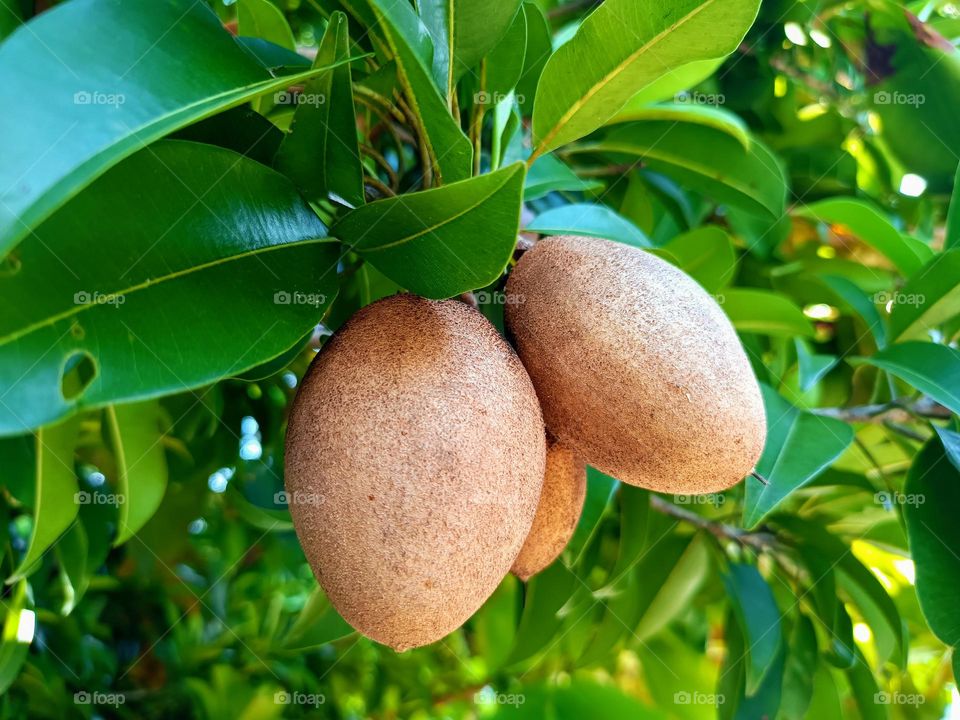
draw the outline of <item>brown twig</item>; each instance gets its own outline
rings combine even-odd
[[[881,424],[885,421],[908,422],[917,417],[929,419],[950,419],[950,411],[929,398],[924,397],[913,403],[892,402],[888,403],[857,406],[845,408],[816,408],[811,411],[816,414],[849,422],[864,422]]]
[[[708,532],[722,540],[731,540],[759,551],[769,549],[776,544],[776,539],[773,534],[765,532],[753,532],[707,519],[693,512],[680,507],[653,494],[650,500],[652,508],[661,513],[671,516]]]

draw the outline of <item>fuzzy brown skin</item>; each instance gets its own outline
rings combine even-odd
[[[364,307],[332,338],[313,361],[293,405],[286,437],[285,480],[294,526],[313,571],[335,607],[359,632],[398,650],[430,644],[462,625],[483,603],[509,571],[535,517],[545,466],[545,429],[535,391],[517,356],[480,313],[456,301],[437,302],[400,294]]]
[[[764,446],[766,425],[760,389],[734,329],[716,302],[694,281],[669,263],[641,250],[610,241],[583,237],[564,236],[544,239],[523,255],[507,282],[506,320],[519,354],[537,389],[548,430],[592,465],[622,481],[657,491],[690,494],[716,492],[736,484],[754,468]]]
[[[512,568],[514,575],[525,581],[548,566],[560,555],[575,532],[582,510],[586,493],[586,464],[574,452],[556,442],[547,447],[545,476],[539,504],[531,529]]]

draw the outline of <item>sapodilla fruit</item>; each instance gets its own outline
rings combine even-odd
[[[754,468],[765,442],[765,416],[759,387],[734,329],[720,307],[695,281],[667,262],[641,250],[607,240],[572,236],[545,238],[520,258],[507,283],[506,322],[519,354],[537,390],[549,432],[592,465],[622,481],[656,491],[691,494],[721,491],[737,483]]]
[[[524,582],[551,564],[562,552],[573,535],[579,521],[586,494],[586,464],[574,452],[558,443],[550,443],[547,448],[545,474],[539,503],[531,529],[512,567],[512,572]]]
[[[459,627],[479,608],[510,570],[535,516],[544,474],[546,441],[541,411],[530,379],[514,352],[481,313],[458,301],[437,302],[410,295],[396,295],[361,309],[332,337],[311,364],[292,407],[286,437],[285,484],[295,530],[312,569],[337,611],[360,632],[399,651],[432,643]]]

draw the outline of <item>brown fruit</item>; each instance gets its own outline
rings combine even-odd
[[[547,449],[545,475],[539,503],[531,529],[512,567],[512,572],[524,581],[549,566],[562,552],[573,535],[579,521],[586,494],[586,464],[574,452],[557,443],[551,443]]]
[[[542,240],[522,256],[507,283],[506,321],[519,354],[538,392],[548,430],[592,465],[624,482],[658,491],[677,493],[705,493],[723,490],[738,482],[755,467],[765,441],[765,419],[761,395],[750,365],[732,325],[715,301],[692,279],[673,266],[644,251],[602,239],[564,236]]]
[[[541,412],[530,380],[515,353],[480,313],[456,301],[437,302],[400,294],[364,307],[339,330],[313,361],[293,405],[286,436],[285,481],[293,522],[305,553],[321,585],[341,615],[363,634],[399,650],[429,644],[455,630],[483,604],[509,570],[534,519],[544,473],[545,436]]]

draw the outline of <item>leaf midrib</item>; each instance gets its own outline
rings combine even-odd
[[[505,173],[506,179],[475,203],[439,222],[420,231],[390,243],[370,248],[356,248],[357,253],[371,253],[387,249],[411,242],[420,237],[453,222],[476,209],[503,189],[506,184],[514,178],[521,165],[516,164],[512,173]]]
[[[267,246],[217,259],[172,272],[157,278],[152,278],[123,289],[112,291],[105,294],[114,296],[129,295],[145,289],[229,263],[265,254],[277,250],[314,244],[337,242],[336,238],[324,237],[283,243]],[[82,305],[78,305],[72,308],[31,324],[0,338],[0,346],[13,342],[42,328],[49,327],[60,321],[77,315],[89,309],[100,307],[103,303],[90,303]]]
[[[537,145],[532,157],[542,153],[571,119],[580,113],[590,99],[600,92],[639,58],[644,53],[713,4],[717,0],[707,0],[694,10],[667,27],[628,56],[625,60],[618,64],[606,75],[597,82],[566,111]]]

